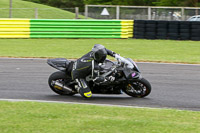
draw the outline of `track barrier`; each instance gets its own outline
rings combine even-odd
[[[0,19],[0,38],[126,38],[147,39],[159,39],[182,40],[200,40],[200,22],[188,21],[165,21],[143,20],[105,20],[83,19],[78,20],[76,19]]]
[[[200,40],[200,22],[196,21],[163,21],[145,20],[135,20],[134,23],[134,38],[141,39],[162,39],[179,40]]]
[[[91,20],[87,19],[87,20],[82,19],[78,20],[72,19],[0,19],[0,38],[132,38],[133,36],[133,20]]]

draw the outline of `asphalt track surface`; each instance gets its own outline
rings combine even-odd
[[[0,99],[16,99],[39,100],[66,102],[86,103],[97,104],[107,104],[111,105],[134,106],[144,107],[159,108],[174,108],[184,110],[189,110],[200,111],[200,65],[169,64],[149,63],[137,63],[144,77],[149,80],[152,86],[152,91],[150,95],[144,98],[133,98],[125,94],[119,95],[95,95],[90,99],[84,99],[78,94],[74,96],[62,96],[58,95],[51,91],[47,83],[48,78],[50,74],[56,71],[56,69],[52,68],[46,64],[46,59],[12,59],[0,58]]]

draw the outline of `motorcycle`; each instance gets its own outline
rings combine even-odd
[[[103,82],[99,83],[95,83],[91,77],[92,77],[92,75],[86,76],[86,80],[93,94],[122,94],[122,91],[123,92],[130,96],[142,98],[150,94],[151,90],[151,85],[146,79],[142,77],[141,73],[137,65],[133,60],[129,58],[125,58],[121,56],[116,54],[114,58],[118,61],[113,61],[106,59],[103,63],[99,64],[100,68],[100,75],[106,79]],[[71,96],[78,93],[78,85],[76,81],[72,79],[68,67],[69,67],[76,61],[71,61],[64,58],[58,58],[54,59],[49,59],[48,58],[47,63],[54,68],[60,70],[51,74],[48,80],[48,83],[51,89],[56,93],[60,95],[67,95]]]

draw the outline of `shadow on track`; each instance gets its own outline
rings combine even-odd
[[[47,95],[45,97],[47,98],[44,98],[52,101],[72,102],[78,102],[85,103],[83,102],[96,103],[100,103],[102,102],[104,104],[116,104],[123,103],[125,102],[130,103],[138,101],[144,101],[151,100],[147,97],[148,98],[136,98],[124,95],[94,95],[90,98],[86,98],[88,99],[82,97],[78,94],[77,94],[73,96],[51,95]]]

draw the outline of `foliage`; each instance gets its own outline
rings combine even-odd
[[[79,7],[80,11],[84,12],[84,6],[85,4],[96,5],[121,5],[138,6],[186,6],[195,7],[200,6],[200,0],[24,0],[26,1],[30,1],[34,2],[48,5],[60,8],[64,8]]]
[[[90,4],[103,5],[127,5],[142,6],[146,6],[150,5],[149,6],[153,5],[152,2],[156,2],[156,0],[119,0],[121,1],[117,0],[95,0],[97,1],[91,0],[84,0],[85,5],[86,4]]]
[[[196,0],[158,0],[158,1],[153,3],[157,6],[182,6],[197,7],[199,2],[200,5],[200,1]]]
[[[200,0],[119,0],[121,1],[117,0],[95,0],[97,1],[91,0],[84,0],[84,4],[88,4],[105,5],[124,5],[141,6],[186,6],[195,7],[200,6]]]

